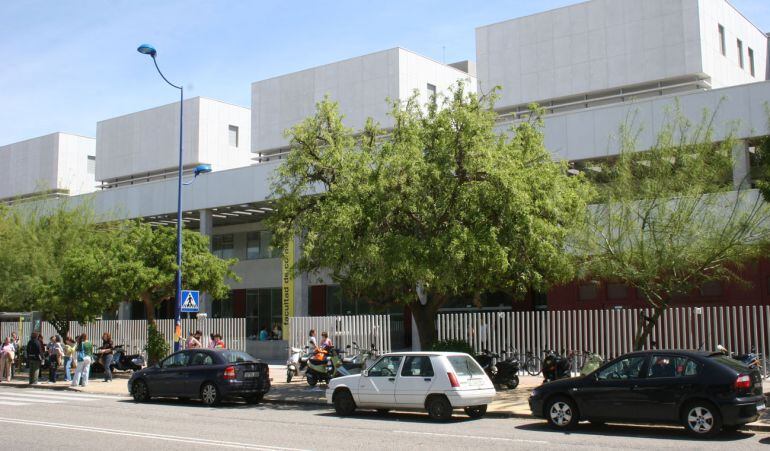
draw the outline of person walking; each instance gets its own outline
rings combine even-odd
[[[100,346],[99,351],[104,368],[104,382],[111,382],[113,378],[111,370],[111,366],[113,358],[113,351],[114,345],[109,332],[104,332],[102,335],[102,346]]]
[[[6,337],[3,342],[2,347],[0,347],[0,382],[5,381],[10,382],[12,375],[12,368],[15,356],[15,348],[11,341],[11,337]]]
[[[61,344],[61,340],[59,336],[52,336],[48,345],[47,350],[49,365],[49,383],[55,383],[57,380],[57,371],[62,362],[64,351]]]
[[[64,341],[64,353],[63,366],[65,377],[65,381],[70,382],[72,381],[72,370],[76,363],[75,356],[75,341],[69,336],[67,336]]]
[[[92,362],[93,344],[89,341],[86,333],[82,333],[78,338],[75,348],[75,358],[77,362],[77,366],[75,372],[71,385],[72,387],[76,387],[79,385],[83,387],[87,386],[90,372],[90,367]]]
[[[29,384],[38,384],[39,373],[43,356],[43,350],[38,339],[38,333],[33,331],[27,344],[26,351],[28,361],[29,373]]]

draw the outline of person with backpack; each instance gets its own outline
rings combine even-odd
[[[88,339],[87,333],[83,333],[78,337],[76,346],[75,347],[75,358],[77,362],[77,366],[75,372],[71,385],[73,387],[81,386],[84,387],[88,384],[91,362],[92,364],[93,344]]]
[[[26,347],[26,353],[28,361],[29,373],[29,384],[33,385],[38,384],[39,373],[44,354],[43,348],[40,345],[37,332],[32,332],[30,339]]]

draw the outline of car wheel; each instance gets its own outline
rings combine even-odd
[[[579,414],[575,405],[574,401],[568,398],[559,396],[552,399],[547,403],[546,411],[546,415],[549,425],[558,429],[572,429],[579,423]]]
[[[483,417],[487,410],[487,405],[480,405],[478,406],[470,406],[464,408],[465,412],[469,417],[474,419]]]
[[[292,381],[294,372],[291,370],[287,370],[287,373],[286,382],[289,383]]]
[[[442,396],[432,396],[426,403],[426,409],[431,419],[444,421],[450,419],[452,415],[452,406],[446,397]]]
[[[356,410],[356,405],[354,400],[350,392],[346,390],[340,390],[334,393],[333,399],[333,403],[336,413],[341,416],[347,416],[352,414]]]
[[[144,402],[150,399],[149,391],[147,383],[140,379],[133,382],[132,387],[131,394],[134,400],[138,402]]]
[[[307,373],[306,375],[306,379],[309,386],[314,387],[315,387],[318,382],[314,375],[310,374],[312,373]]]
[[[221,401],[221,396],[215,384],[208,382],[201,387],[201,399],[203,403],[209,406],[213,406],[219,404]]]
[[[720,432],[722,428],[721,414],[715,406],[709,402],[705,401],[697,401],[688,404],[683,410],[683,423],[685,428],[688,433],[694,436],[704,438],[709,438],[714,436]]]
[[[258,394],[249,396],[248,396],[244,398],[245,400],[248,404],[257,404],[261,402],[264,396],[263,392]]]
[[[513,375],[508,381],[506,385],[507,385],[508,389],[516,389],[519,384],[519,379],[518,375]]]

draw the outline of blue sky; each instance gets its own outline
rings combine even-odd
[[[147,41],[158,48],[158,61],[167,76],[174,82],[183,83],[188,97],[202,95],[249,107],[250,82],[399,45],[440,61],[475,59],[474,29],[479,26],[571,4],[577,0],[494,0],[475,2],[449,0],[327,1],[188,0],[184,1],[117,0],[45,1],[1,0],[0,11],[0,53],[4,59],[0,76],[0,145],[59,131],[95,136],[97,121],[175,101],[178,93],[158,79],[150,60],[136,52],[136,46]],[[770,32],[770,3],[765,0],[732,0],[730,1],[761,29]]]

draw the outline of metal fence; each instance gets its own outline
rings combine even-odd
[[[83,333],[88,334],[89,339],[98,345],[103,332],[109,332],[115,345],[124,345],[127,353],[142,353],[147,340],[147,320],[103,320],[80,325],[76,321],[70,322],[70,336],[74,337]],[[200,330],[203,334],[204,346],[208,345],[209,334],[216,332],[222,334],[225,345],[230,349],[246,351],[246,329],[245,318],[209,318],[205,319],[182,319],[183,340],[190,331]],[[173,339],[174,327],[174,319],[161,319],[156,321],[158,329],[169,342]],[[0,337],[8,336],[14,331],[19,332],[20,322],[0,322]],[[42,322],[41,331],[46,342],[49,337],[58,333],[49,322]],[[23,341],[27,340],[32,327],[31,322],[21,322],[21,334]]]
[[[358,316],[290,317],[290,336],[286,337],[290,346],[303,348],[308,342],[308,333],[311,329],[315,329],[320,345],[320,336],[323,331],[328,332],[330,337],[337,348],[343,349],[354,342],[363,348],[374,344],[379,353],[390,352],[391,348],[391,328],[389,315],[360,315]]]
[[[542,352],[549,349],[560,352],[573,350],[579,352],[587,350],[609,359],[633,350],[634,336],[640,321],[639,316],[640,311],[648,317],[653,313],[650,309],[625,309],[621,310],[586,310],[531,312],[508,312],[439,314],[437,320],[438,340],[455,339],[465,340],[478,352],[484,349],[497,353],[516,349],[521,355],[530,350],[536,357],[542,357]],[[697,349],[714,350],[719,343],[735,353],[745,353],[755,350],[765,362],[770,352],[770,306],[709,306],[705,307],[680,307],[668,309],[661,317],[645,345],[646,349]],[[766,375],[768,368],[762,368]]]

